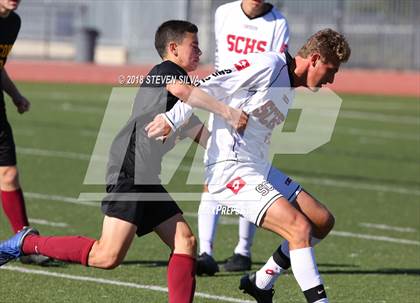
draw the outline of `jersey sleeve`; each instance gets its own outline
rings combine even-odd
[[[220,39],[220,35],[223,27],[225,16],[225,11],[223,6],[219,6],[221,7],[218,7],[215,13],[214,25],[215,39],[215,59],[214,57],[215,63],[215,67],[216,71],[219,67],[220,61],[220,51],[219,47]]]
[[[261,54],[252,54],[241,60],[231,69],[227,69],[218,71],[203,79],[196,86],[219,101],[227,103],[228,97],[233,95],[241,90],[250,91],[266,90],[274,81],[278,77],[280,68],[286,64],[280,60],[280,56],[274,53],[265,53]],[[179,128],[191,115],[193,110],[190,105],[184,102],[178,101],[176,105],[169,111],[165,113],[165,118],[173,130]]]
[[[216,72],[201,80],[198,87],[218,100],[221,101],[227,97],[232,95],[241,90],[260,90],[268,87],[275,77],[281,62],[279,62],[278,56],[274,56],[267,53],[262,54],[250,54],[235,64],[233,68]]]
[[[181,101],[182,100],[178,100],[176,104],[172,107],[172,109],[166,112],[163,117],[164,117],[166,121],[172,129],[174,131],[179,128],[182,124],[190,118],[193,112],[193,110],[191,106],[186,103]]]
[[[272,50],[278,52],[283,53],[287,50],[289,41],[289,29],[287,20],[279,13],[279,19],[276,20],[276,28],[274,33]]]

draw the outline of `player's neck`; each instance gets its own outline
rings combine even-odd
[[[269,4],[265,3],[262,5],[256,8],[251,4],[250,5],[243,2],[242,1],[241,6],[242,10],[247,17],[251,19],[261,15],[265,12],[271,7]]]
[[[11,12],[11,10],[9,10],[4,7],[0,6],[0,17],[3,18],[7,18]]]
[[[293,82],[293,86],[295,87],[306,86],[306,82],[309,64],[306,59],[299,56],[294,57],[294,63],[290,68],[292,72]]]

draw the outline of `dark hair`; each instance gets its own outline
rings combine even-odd
[[[298,55],[304,58],[316,52],[320,54],[323,61],[335,60],[341,63],[345,62],[350,58],[351,50],[347,41],[343,35],[331,29],[324,29],[319,31],[310,37],[302,48],[298,51]]]
[[[186,32],[193,33],[197,33],[198,29],[196,25],[187,21],[179,20],[169,20],[160,25],[156,32],[155,37],[155,48],[162,59],[166,54],[166,47],[169,42],[174,41],[177,43],[181,43],[184,37]]]

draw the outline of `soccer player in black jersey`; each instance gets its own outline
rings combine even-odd
[[[28,100],[24,97],[21,94],[7,74],[5,67],[7,57],[11,50],[19,32],[21,23],[20,17],[13,11],[18,7],[19,1],[0,0],[0,185],[1,197],[3,209],[15,233],[20,230],[25,226],[29,225],[26,213],[24,200],[18,177],[18,170],[16,164],[16,154],[14,141],[12,131],[7,119],[6,112],[4,95],[3,91],[8,94],[17,108],[19,113],[23,113],[29,110],[30,104]]]
[[[158,141],[148,137],[146,130],[147,126],[157,114],[165,112],[173,107],[178,99],[166,90],[166,81],[185,80],[187,73],[197,68],[201,52],[198,46],[197,27],[186,21],[167,21],[158,28],[155,37],[155,47],[164,61],[153,68],[146,77],[137,94],[130,119],[114,140],[110,152],[107,176],[107,196],[101,204],[104,215],[102,234],[99,240],[79,236],[51,237],[39,236],[35,230],[27,228],[18,233],[7,241],[0,243],[0,266],[19,256],[36,253],[51,257],[58,260],[74,262],[89,266],[106,269],[116,268],[123,260],[135,235],[141,236],[154,231],[171,250],[168,268],[169,303],[192,302],[195,288],[195,266],[196,240],[189,226],[182,216],[182,212],[160,183],[159,177],[163,155],[173,147],[177,138],[188,136],[198,141],[206,131],[203,124],[194,116],[178,131],[171,137],[164,141]],[[191,100],[191,106],[203,108],[222,116],[238,130],[242,126],[234,121],[244,115],[241,110],[234,109],[220,102],[209,103]]]

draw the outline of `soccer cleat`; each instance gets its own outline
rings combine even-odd
[[[257,303],[273,303],[274,289],[265,290],[261,289],[256,286],[256,273],[254,272],[246,275],[241,278],[240,283],[239,289],[256,299]]]
[[[231,256],[231,257],[227,259],[225,265],[224,263],[224,267],[225,271],[232,272],[242,271],[246,271],[251,269],[252,262],[250,257],[244,256],[240,254],[235,254]]]
[[[46,256],[33,254],[31,255],[27,255],[21,256],[19,257],[19,261],[23,264],[31,264],[36,265],[45,266],[49,264],[54,261],[54,260]]]
[[[197,259],[197,267],[196,274],[200,276],[206,274],[204,275],[212,276],[217,272],[219,272],[219,268],[213,257],[209,255],[206,253],[202,253]]]
[[[23,243],[24,238],[29,234],[39,234],[38,231],[30,227],[24,227],[24,228],[7,240],[0,243],[0,266],[1,266],[12,260],[22,256],[23,252],[21,250]]]

